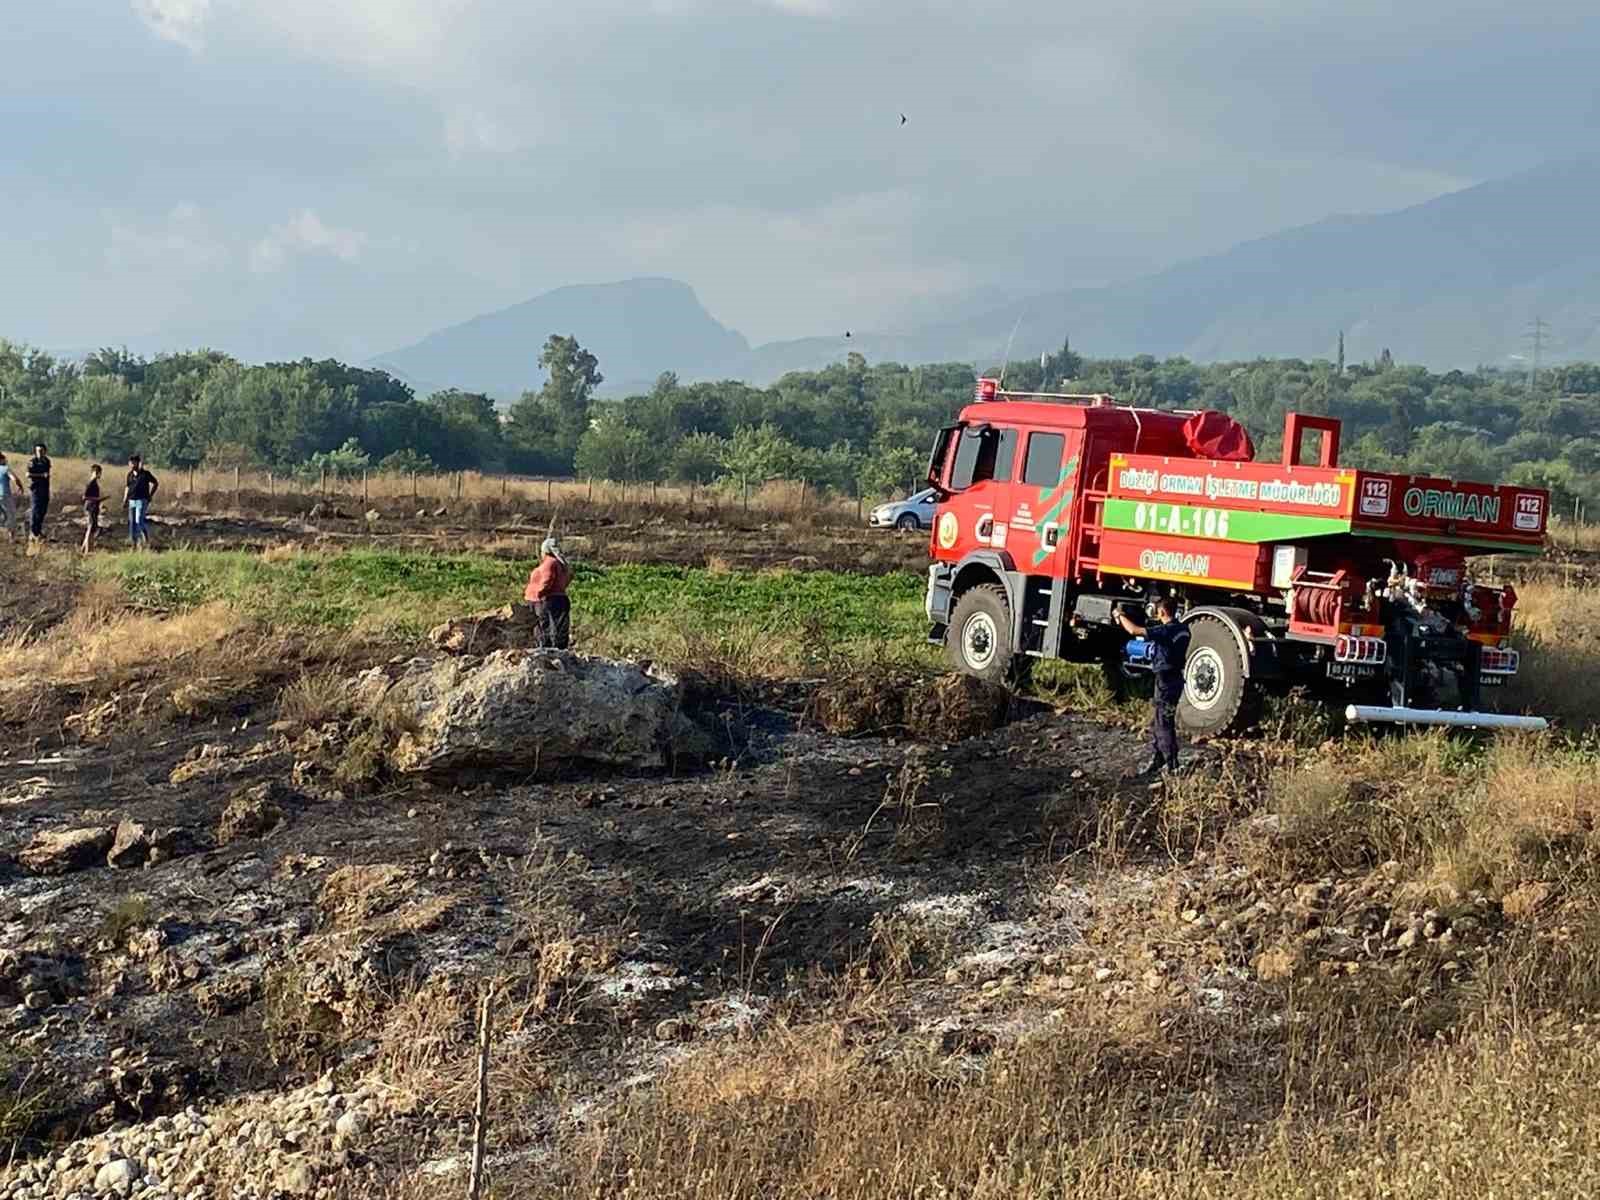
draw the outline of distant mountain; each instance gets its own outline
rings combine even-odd
[[[1350,360],[1373,359],[1387,346],[1398,360],[1443,368],[1505,363],[1511,355],[1529,353],[1526,335],[1536,317],[1548,323],[1545,360],[1600,359],[1600,240],[1594,236],[1594,213],[1600,201],[1600,156],[1547,166],[1443,196],[1406,210],[1374,216],[1340,216],[1266,237],[1123,285],[1026,295],[981,315],[928,324],[900,337],[855,333],[850,345],[874,360],[971,361],[981,369],[998,362],[1014,327],[1013,359],[1057,349],[1068,334],[1074,347],[1092,356],[1183,355],[1202,361],[1285,356],[1332,358],[1342,328]],[[834,339],[807,339],[759,346],[722,372],[762,382],[788,369],[819,366],[842,356]]]
[[[615,283],[561,287],[520,304],[432,333],[415,344],[373,358],[368,365],[385,369],[411,383],[420,394],[449,385],[509,399],[542,382],[543,373],[536,364],[541,348],[550,334],[572,335],[598,357],[606,382],[602,390],[613,394],[647,388],[662,371],[673,370],[685,378],[698,377],[718,363],[734,360],[749,350],[745,338],[714,320],[687,284],[663,278],[640,278]]]
[[[1479,185],[1400,211],[1372,216],[1339,216],[1278,233],[1120,285],[1037,294],[1019,290],[1015,299],[973,311],[973,299],[1004,294],[1003,286],[979,289],[938,317],[936,305],[912,299],[903,307],[900,333],[862,331],[749,346],[740,335],[716,322],[686,284],[657,278],[561,289],[448,329],[372,361],[426,390],[451,384],[510,397],[538,383],[537,354],[549,333],[572,333],[599,357],[611,395],[644,389],[662,370],[675,370],[683,380],[733,378],[764,386],[788,371],[817,369],[857,351],[875,362],[969,361],[980,370],[997,366],[1006,354],[1020,360],[1058,349],[1067,335],[1078,351],[1093,356],[1184,355],[1200,361],[1290,356],[1332,358],[1342,329],[1350,361],[1371,360],[1388,347],[1396,359],[1441,369],[1512,362],[1511,356],[1529,352],[1526,335],[1535,318],[1545,322],[1544,361],[1600,357],[1600,240],[1592,231],[1600,190],[1600,157],[1585,157]]]

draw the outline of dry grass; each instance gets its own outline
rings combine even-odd
[[[1600,524],[1585,522],[1574,523],[1569,520],[1557,519],[1550,524],[1549,537],[1551,545],[1561,550],[1591,553],[1600,552]]]
[[[1507,689],[1505,708],[1525,710],[1559,719],[1566,728],[1581,730],[1600,726],[1600,635],[1600,591],[1587,587],[1531,581],[1518,587],[1519,602],[1515,611],[1516,643],[1523,652],[1518,675]]]
[[[320,725],[330,721],[342,721],[351,716],[353,711],[348,673],[336,665],[314,670],[304,671],[280,691],[278,704],[279,718],[306,725]]]
[[[1264,774],[1239,756],[1211,775],[1179,780],[1140,810],[1141,835],[1181,864],[1197,853],[1247,867],[1252,885],[1270,896],[1287,881],[1387,867],[1399,895],[1451,897],[1479,887],[1520,915],[1457,982],[1442,982],[1425,960],[1404,971],[1373,965],[1351,976],[1300,975],[1242,989],[1232,1011],[1209,1012],[1162,993],[1116,1008],[1080,992],[1047,1030],[995,1050],[974,1070],[969,1040],[943,1050],[880,1019],[874,1040],[856,1034],[861,986],[880,1017],[940,960],[941,948],[895,917],[874,923],[865,959],[845,972],[854,984],[792,1026],[780,1024],[752,1044],[716,1044],[676,1062],[667,1076],[568,1136],[555,1167],[527,1171],[504,1194],[522,1196],[883,1200],[901,1196],[1121,1200],[1528,1196],[1589,1195],[1600,1181],[1600,1106],[1590,1086],[1600,1055],[1588,1027],[1600,1002],[1599,870],[1600,745],[1533,736],[1480,742],[1439,734],[1348,740],[1309,751],[1284,747],[1285,764]]]
[[[799,481],[775,481],[748,490],[700,486],[502,476],[472,471],[423,475],[367,473],[366,477],[303,479],[258,469],[221,470],[151,467],[162,481],[157,510],[175,507],[202,510],[278,507],[304,510],[321,500],[333,501],[357,517],[370,505],[402,512],[464,506],[509,514],[513,509],[532,505],[621,507],[735,514],[744,512],[804,523],[820,519],[855,519],[858,501],[823,491]],[[69,496],[89,474],[90,460],[56,456],[52,466],[63,496]],[[121,468],[111,463],[113,476]]]
[[[285,639],[250,623],[227,605],[213,603],[171,616],[108,610],[93,592],[63,620],[39,636],[15,635],[0,641],[0,672],[11,684],[0,697],[0,720],[10,723],[53,722],[65,716],[75,703],[104,699],[124,693],[130,710],[165,704],[180,687],[189,688],[176,703],[180,708],[203,699],[193,686],[195,679],[209,680],[209,695],[237,692],[239,688],[281,671],[283,662],[294,658]]]

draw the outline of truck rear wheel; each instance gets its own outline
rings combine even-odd
[[[1185,664],[1185,687],[1177,709],[1177,721],[1189,735],[1204,738],[1239,732],[1252,726],[1259,717],[1259,692],[1246,675],[1244,659],[1234,634],[1219,620],[1202,616],[1190,625],[1191,641]]]
[[[946,635],[946,653],[948,660],[955,669],[995,684],[1009,684],[1013,677],[1013,661],[1011,615],[1004,591],[996,583],[972,586],[958,597],[952,612]]]

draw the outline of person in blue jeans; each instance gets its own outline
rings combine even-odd
[[[1152,647],[1152,667],[1155,678],[1154,707],[1150,741],[1152,760],[1139,774],[1140,778],[1155,778],[1178,767],[1178,740],[1176,728],[1176,710],[1184,688],[1184,669],[1190,641],[1190,630],[1177,620],[1177,604],[1170,596],[1160,596],[1153,603],[1154,622],[1141,624],[1119,607],[1116,611],[1118,624],[1132,637],[1143,637]]]
[[[130,455],[124,494],[124,507],[127,513],[130,542],[136,548],[148,548],[148,509],[160,485],[156,477],[144,467],[140,454]]]

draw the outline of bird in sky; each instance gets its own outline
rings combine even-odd
[[[908,121],[906,114],[900,112],[900,125],[904,126]]]
[[[847,340],[852,337],[851,331],[846,330],[844,335]]]

